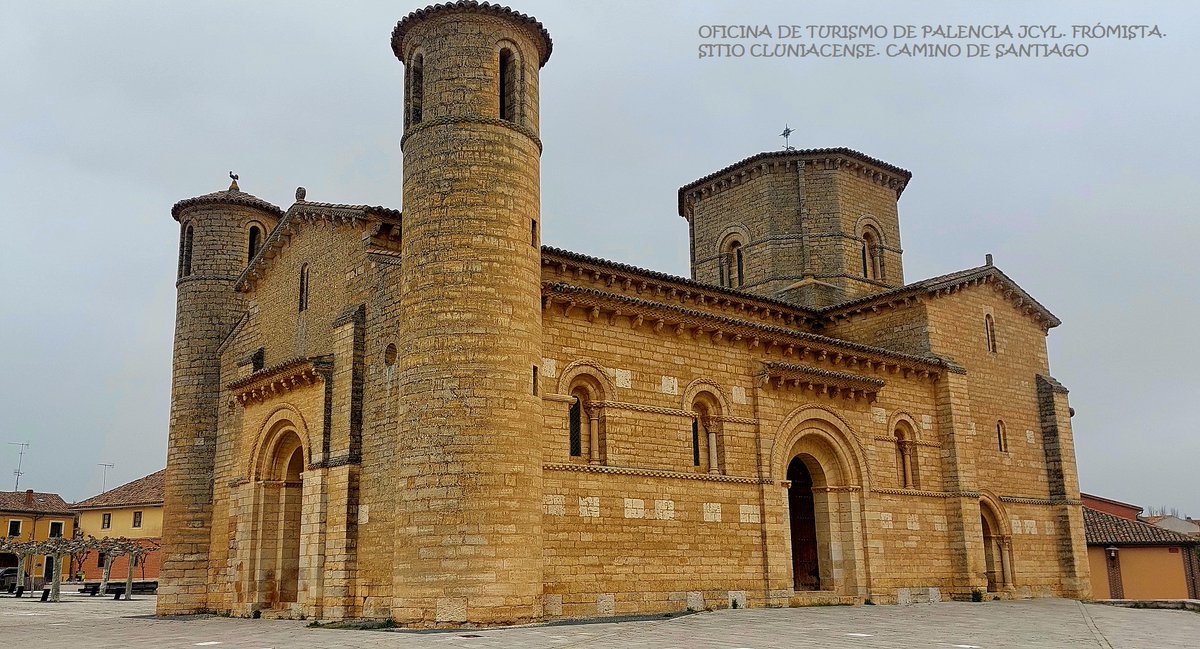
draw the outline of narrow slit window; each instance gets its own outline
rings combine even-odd
[[[577,396],[573,401],[569,413],[569,453],[571,457],[582,457],[581,437],[582,415],[582,405],[580,400]]]
[[[998,421],[996,425],[997,445],[999,451],[1004,452],[1008,452],[1008,444],[1006,428],[1002,421]]]
[[[256,225],[252,225],[249,230],[248,236],[247,257],[247,264],[251,261],[257,253],[261,244],[262,229]]]
[[[424,89],[423,62],[423,54],[417,54],[413,59],[411,68],[410,83],[410,112],[409,110],[410,123],[414,125],[420,123],[423,117],[423,93]]]
[[[700,465],[700,459],[701,455],[700,450],[700,423],[698,418],[693,418],[692,423],[692,444],[693,466],[698,468]]]
[[[508,48],[501,48],[499,55],[499,85],[498,89],[499,113],[500,119],[512,122],[516,122],[516,106],[517,102],[516,87],[517,68],[512,50]]]
[[[736,272],[736,286],[740,288],[744,283],[744,256],[742,247],[740,244],[734,247],[734,257]]]
[[[309,291],[309,268],[308,264],[304,264],[301,268],[299,278],[299,288],[298,311],[302,312],[306,311],[308,305]]]
[[[538,223],[536,219],[531,219],[531,245],[536,248],[539,244],[539,238]]]
[[[535,364],[532,368],[532,392],[535,397],[539,394],[539,379],[538,368]]]
[[[985,335],[986,345],[989,352],[993,353],[997,352],[996,336],[994,320],[990,313],[985,316]]]
[[[180,278],[192,275],[192,264],[193,242],[194,233],[192,225],[188,224],[185,228],[181,245]]]

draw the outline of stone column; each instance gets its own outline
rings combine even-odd
[[[599,436],[599,409],[595,407],[591,407],[587,409],[589,421],[588,427],[589,441],[589,464],[597,465],[601,463],[600,457]]]
[[[1001,563],[1001,585],[1004,590],[1010,591],[1014,589],[1015,582],[1011,557],[1011,540],[1007,538],[1001,538],[996,540],[996,545],[999,552]]]
[[[717,442],[717,432],[712,426],[712,421],[704,421],[703,423],[707,436],[707,443],[708,447],[707,451],[709,467],[708,474],[720,474],[721,472],[718,461]]]

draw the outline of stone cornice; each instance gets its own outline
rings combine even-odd
[[[275,396],[312,385],[329,377],[333,368],[332,358],[327,356],[307,358],[294,358],[256,372],[248,376],[228,384],[226,388],[230,390],[232,399],[237,403],[245,405],[251,402],[262,402]]]
[[[747,158],[685,185],[678,190],[678,211],[680,216],[690,219],[691,205],[696,200],[708,197],[756,176],[774,171],[776,166],[783,169],[794,168],[798,164],[820,166],[829,170],[845,168],[880,185],[894,190],[898,199],[911,178],[911,172],[848,148],[828,148],[763,152]]]
[[[377,224],[381,221],[398,224],[402,214],[394,209],[378,206],[354,205],[313,202],[301,200],[291,206],[277,225],[265,239],[261,248],[234,284],[234,289],[243,292],[252,291],[255,282],[264,277],[281,250],[289,244],[292,236],[296,235],[305,226],[320,221],[352,227],[363,227],[369,223]]]
[[[558,471],[650,477],[731,483],[754,484],[769,484],[772,480],[746,476],[732,476],[720,474],[698,473],[689,473],[676,471],[602,465],[548,463],[543,465],[543,470],[550,471]]]
[[[498,118],[494,118],[471,115],[460,116],[452,115],[433,119],[425,120],[408,128],[400,140],[400,146],[402,151],[409,137],[417,132],[431,127],[462,124],[480,124],[508,128],[524,135],[534,143],[541,154],[544,146],[537,133],[525,125],[515,122]]]
[[[980,493],[969,491],[953,492],[931,491],[915,489],[889,488],[872,488],[870,492],[879,494],[913,496],[937,498],[963,498],[976,500],[980,498]]]
[[[657,301],[678,301],[681,306],[690,305],[695,308],[727,310],[736,313],[735,317],[786,327],[802,326],[807,327],[818,323],[820,318],[816,313],[787,302],[758,296],[734,289],[713,285],[634,266],[550,247],[542,247],[542,266],[553,269],[564,280],[603,282],[606,288],[617,289],[627,294],[650,297]]]
[[[961,372],[960,368],[942,359],[921,357],[836,339],[811,333],[713,314],[683,307],[562,283],[543,283],[543,308],[561,307],[567,317],[579,312],[592,321],[607,313],[609,326],[615,325],[617,316],[629,317],[632,327],[647,326],[657,332],[669,327],[677,335],[689,335],[698,340],[702,337],[713,344],[747,344],[751,349],[762,348],[767,351],[777,347],[782,356],[800,361],[811,355],[815,362],[826,362],[836,366],[844,362],[847,369],[858,369],[860,365],[869,371],[898,373],[902,371]]]
[[[936,442],[922,441],[907,439],[903,442],[907,445],[912,446],[934,448],[941,448],[941,444]],[[869,438],[879,442],[894,444],[897,442],[897,438],[893,436],[874,435]]]
[[[816,394],[853,399],[865,398],[872,403],[886,383],[882,379],[782,362],[769,361],[763,363],[763,368],[758,377],[762,383],[779,388],[790,387],[811,391]],[[929,378],[931,374],[928,370],[921,370],[923,378]]]
[[[643,404],[612,401],[591,402],[591,406],[605,409],[622,410],[649,413],[691,419],[697,414],[689,410]],[[759,420],[755,418],[741,417],[726,415],[710,416],[709,420],[731,423],[753,425],[759,424]],[[572,402],[574,397],[568,397]]]
[[[861,316],[868,316],[881,311],[917,304],[924,299],[934,299],[951,295],[978,286],[990,286],[1000,293],[1013,307],[1034,320],[1045,330],[1058,326],[1062,322],[995,266],[986,265],[921,281],[826,308],[819,313],[832,323]]]
[[[1006,503],[1034,505],[1044,505],[1048,506],[1063,505],[1082,505],[1081,499],[1059,498],[1031,497],[1013,496],[999,496],[999,500]]]

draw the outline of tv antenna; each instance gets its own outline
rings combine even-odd
[[[23,456],[30,444],[29,442],[9,442],[10,445],[16,445],[20,447],[18,465],[17,469],[14,471],[15,479],[14,491],[19,491],[19,480],[23,473],[21,469],[23,462]]]
[[[785,128],[780,135],[780,137],[783,137],[785,141],[785,146],[784,150],[791,151],[795,148],[789,145],[789,137],[794,131],[785,122]]]
[[[102,489],[101,493],[104,493],[106,490],[106,480],[107,470],[115,467],[115,463],[98,463],[98,467],[99,466],[103,467],[102,480]]]

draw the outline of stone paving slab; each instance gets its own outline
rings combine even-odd
[[[66,595],[59,604],[0,596],[0,641],[11,647],[159,648],[214,647],[218,649],[365,648],[478,648],[519,647],[523,649],[626,647],[640,649],[790,649],[812,647],[836,649],[880,649],[923,647],[946,649],[1068,648],[1132,649],[1200,647],[1200,615],[1191,611],[1131,609],[1053,599],[978,603],[953,602],[923,605],[724,610],[664,619],[537,626],[494,630],[462,630],[449,632],[359,631],[310,628],[302,621],[236,619],[202,616],[174,619],[153,617],[154,597],[139,597],[130,602]]]

